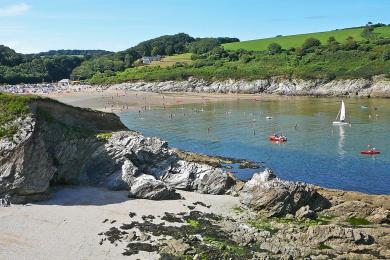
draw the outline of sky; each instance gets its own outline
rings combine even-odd
[[[236,0],[19,0],[0,0],[0,44],[8,46],[22,53],[32,53],[56,49],[103,49],[113,51],[123,50],[133,46],[142,41],[163,35],[185,32],[194,37],[236,37],[242,40],[246,40],[293,34],[316,32],[363,25],[370,21],[390,24],[390,0]]]

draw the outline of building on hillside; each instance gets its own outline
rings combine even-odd
[[[159,61],[161,60],[161,56],[159,55],[155,56],[146,56],[142,57],[142,60],[143,64],[151,64],[153,60],[154,61]]]

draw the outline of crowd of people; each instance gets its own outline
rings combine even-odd
[[[6,92],[18,94],[39,94],[62,93],[66,93],[79,92],[83,90],[92,90],[92,89],[96,91],[103,90],[103,87],[99,86],[81,85],[80,84],[74,85],[70,84],[48,83],[41,83],[39,84],[27,84],[5,85],[0,85],[0,92]]]

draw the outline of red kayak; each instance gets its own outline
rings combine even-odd
[[[361,154],[368,155],[373,155],[380,154],[380,151],[374,150],[364,150],[360,152]]]
[[[275,142],[286,142],[287,140],[287,138],[283,136],[269,136],[269,140]]]

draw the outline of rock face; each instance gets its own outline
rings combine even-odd
[[[264,211],[269,217],[280,217],[289,214],[295,214],[298,210],[298,214],[305,213],[305,209],[299,210],[303,207],[308,207],[307,210],[318,211],[330,207],[329,201],[320,195],[313,186],[306,184],[287,181],[282,180],[276,177],[271,170],[267,169],[264,172],[253,175],[252,179],[245,184],[240,194],[240,201],[245,205],[257,211]]]
[[[199,163],[188,162],[179,158],[174,150],[169,148],[167,143],[158,138],[145,137],[139,133],[128,130],[115,115],[67,106],[54,101],[42,100],[30,104],[31,116],[18,120],[19,129],[12,139],[0,139],[0,198],[7,195],[11,196],[11,202],[15,203],[47,198],[50,185],[63,184],[104,186],[113,190],[129,190],[131,197],[153,199],[176,199],[181,197],[175,192],[175,188],[179,189],[199,191],[203,193],[220,194],[227,192],[235,183],[235,179],[223,170]]]
[[[164,92],[194,92],[217,93],[239,93],[248,94],[261,93],[285,95],[303,95],[326,96],[341,96],[345,95],[356,96],[373,96],[390,97],[390,80],[383,76],[376,76],[370,79],[331,80],[333,81],[317,80],[309,80],[291,79],[280,77],[273,77],[269,79],[249,81],[241,80],[230,80],[210,82],[193,78],[183,81],[147,82],[143,81],[128,83],[124,83],[112,86],[114,88],[139,91]]]

